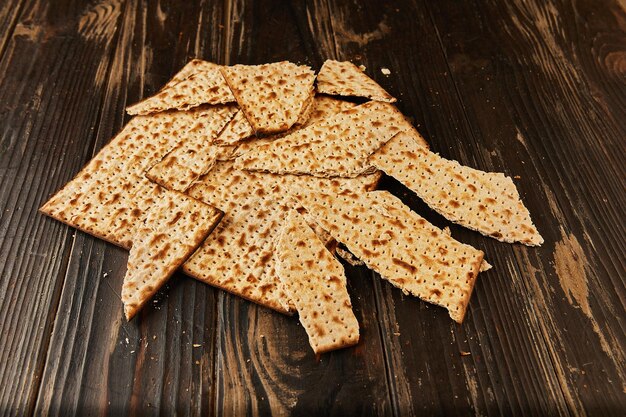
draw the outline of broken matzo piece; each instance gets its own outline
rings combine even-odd
[[[368,266],[405,293],[409,293],[429,302],[446,308],[454,321],[462,323],[483,258],[483,252],[453,239],[412,211],[397,198],[385,191],[376,191],[358,194],[346,192],[340,194],[293,188],[291,194],[337,241],[342,243]]]
[[[250,138],[250,142],[260,140],[264,142],[268,142],[277,138],[281,134],[260,139],[255,137],[254,131],[252,127],[241,110],[239,110],[218,136],[216,138],[213,143],[220,146],[227,146],[237,144],[249,138]],[[312,97],[305,105],[305,107],[293,128],[286,132],[283,132],[282,135],[295,129],[300,128],[307,124],[312,112],[314,101]]]
[[[247,120],[244,114],[241,110],[239,110],[216,138],[213,143],[220,146],[225,146],[235,144],[253,136],[254,136],[254,130]]]
[[[171,109],[186,110],[204,104],[209,104],[213,105],[231,103],[235,100],[219,69],[219,65],[215,68],[202,70],[194,73],[189,77],[170,86],[166,86],[153,96],[131,106],[127,107],[127,113],[131,115],[136,115],[153,113]]]
[[[136,225],[142,220],[147,209],[162,197],[163,188],[153,183],[145,177],[145,171],[160,160],[170,151],[186,139],[189,133],[205,115],[200,107],[189,111],[172,111],[134,117],[113,140],[102,149],[77,175],[42,206],[40,211],[62,222],[127,249],[131,247]]]
[[[356,104],[346,101],[323,95],[316,95],[311,110],[310,116],[304,124],[296,127],[281,135],[287,135],[292,132],[320,122],[342,111],[347,110],[356,106]],[[238,147],[231,155],[231,160],[250,151],[275,140],[281,134],[264,138],[252,138],[240,142]],[[229,129],[229,125],[239,116],[237,114],[224,130]],[[244,136],[249,132],[244,130],[244,134],[239,136]],[[250,136],[254,136],[250,127]],[[238,128],[230,127],[235,130]],[[245,117],[242,117],[245,122]]]
[[[367,157],[397,133],[403,131],[414,131],[415,129],[392,104],[372,101],[341,112],[280,139],[256,148],[236,158],[236,167],[241,169],[270,172],[280,174],[308,174],[323,177],[353,177],[375,170],[367,163]]]
[[[543,240],[532,221],[529,212],[522,202],[513,181],[502,173],[485,172],[461,165],[455,161],[445,159],[419,145],[415,140],[415,136],[401,132],[369,157],[370,163],[397,179],[414,192],[433,209],[451,221],[501,241],[510,243],[519,242],[531,246],[541,245]]]
[[[285,131],[296,123],[313,90],[314,72],[307,66],[299,66],[290,62],[285,61],[276,63],[252,66],[244,65],[237,65],[221,68],[222,73],[248,121],[257,135],[273,134]]]
[[[211,62],[196,58],[190,61],[177,73],[167,82],[164,88],[172,86],[188,78],[196,73],[217,69],[221,66],[212,62]]]
[[[362,72],[357,66],[350,62],[344,61],[327,60],[324,63],[317,77],[317,92],[334,95],[365,97],[374,100],[392,103],[397,100],[387,92],[378,84],[372,79]]]
[[[172,191],[164,191],[160,199],[148,209],[145,219],[137,228],[129,256],[127,269],[122,290],[122,299],[127,320],[131,319],[159,289],[202,242],[219,221],[222,215],[220,211],[213,207],[180,193]]]
[[[347,347],[357,344],[359,340],[359,325],[353,312],[343,267],[326,248],[300,214],[292,209],[286,219],[276,247],[278,258],[277,273],[288,295],[293,301],[298,312],[300,321],[308,335],[310,344],[316,354]]]
[[[234,116],[215,140],[214,143],[221,146],[231,145],[239,143],[247,143],[247,147],[254,143],[254,147],[261,143],[267,143],[291,132],[317,122],[330,115],[354,106],[353,103],[335,99],[327,96],[318,96],[311,94],[298,120],[290,130],[279,134],[264,138],[256,138],[252,127],[241,110]],[[246,138],[251,140],[243,142]]]
[[[277,175],[236,170],[231,162],[218,162],[207,174],[194,183],[187,193],[193,197],[215,206],[226,213],[221,222],[195,253],[183,266],[184,272],[202,281],[283,313],[289,313],[293,308],[290,298],[285,294],[275,273],[274,245],[288,211],[292,208],[293,202],[286,191],[287,187],[296,186],[303,188],[319,188],[335,191],[364,192],[375,187],[381,173],[350,179],[328,179],[309,176]]]
[[[148,170],[145,175],[151,180],[169,189],[183,192],[199,177],[209,171],[218,158],[225,150],[221,147],[211,145],[214,139],[234,115],[236,108],[232,105],[221,105],[219,106],[204,106],[197,111],[203,116],[198,118],[195,125],[188,130],[186,140],[166,155],[163,159]]]
[[[319,240],[323,242],[324,246],[330,251],[334,253],[336,249],[336,242],[332,236],[325,230],[321,227],[314,217],[307,213],[303,207],[299,207],[295,209],[304,219],[308,226],[312,229]]]
[[[228,161],[233,159],[236,158],[235,152],[239,146],[235,145],[230,145],[228,146],[217,146],[216,156],[216,161]]]

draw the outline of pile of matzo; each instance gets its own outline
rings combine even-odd
[[[40,209],[43,213],[86,232],[131,250],[121,293],[126,317],[130,320],[178,268],[197,279],[283,313],[297,313],[316,354],[353,345],[359,342],[359,326],[352,309],[343,267],[335,255],[364,264],[405,293],[446,308],[454,321],[462,322],[479,272],[490,268],[482,251],[453,239],[450,234],[434,226],[386,191],[374,191],[383,172],[396,178],[446,219],[502,241],[536,245],[543,243],[511,179],[502,174],[483,172],[446,159],[430,151],[427,143],[393,104],[395,98],[350,62],[326,61],[317,75],[310,67],[284,62],[253,66],[223,66],[194,59],[155,95],[126,109],[133,117],[124,128],[83,170]]]

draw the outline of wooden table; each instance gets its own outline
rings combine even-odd
[[[0,414],[163,415],[206,415],[327,414],[340,415],[623,415],[626,411],[625,321],[626,91],[626,4],[620,0],[319,1],[109,0],[85,2],[58,0],[8,0],[0,3]],[[150,305],[130,324],[123,318],[120,294],[127,256],[126,252],[38,214],[37,208],[69,179],[127,122],[123,107],[153,93],[193,56],[225,64],[269,62],[286,59],[319,67],[325,58],[345,59],[367,66],[367,72],[399,99],[398,107],[412,119],[434,150],[470,166],[511,174],[546,243],[540,249],[504,244],[452,225],[453,237],[484,250],[495,269],[479,277],[465,322],[457,326],[444,310],[404,295],[363,267],[346,266],[351,296],[363,334],[359,346],[315,358],[296,318],[283,316],[177,274]],[[402,197],[412,208],[440,227],[449,225],[395,181],[387,178],[382,185]]]

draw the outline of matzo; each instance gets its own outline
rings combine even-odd
[[[520,242],[530,246],[542,245],[543,240],[530,218],[530,214],[522,202],[513,181],[502,173],[485,172],[461,165],[455,161],[445,159],[419,146],[412,135],[402,133],[397,135],[373,154],[369,160],[372,164],[397,179],[413,191],[433,209],[449,220],[504,242]]]
[[[326,248],[306,222],[303,217],[294,210],[290,210],[275,248],[278,255],[277,273],[284,286],[288,296],[292,299],[299,314],[299,319],[308,335],[310,344],[316,354],[355,345],[359,340],[359,328],[357,320],[353,312],[343,267]]]
[[[321,95],[317,95],[314,99],[309,118],[303,125],[293,128],[285,134],[295,131],[320,122],[342,111],[347,110],[356,106],[356,104],[346,101],[337,99],[327,96]],[[263,138],[253,138],[239,142],[239,146],[231,155],[231,160],[261,146],[272,142],[282,134]],[[232,122],[232,119],[225,129],[226,130]],[[249,128],[250,135],[253,135],[251,128]],[[240,136],[245,136],[248,131],[244,131],[245,133]],[[236,115],[233,120],[238,116]]]
[[[183,192],[199,177],[209,171],[220,155],[224,154],[224,149],[210,144],[236,112],[236,108],[231,105],[221,106],[204,106],[197,111],[198,117],[194,126],[187,130],[185,141],[166,155],[163,159],[148,170],[146,176],[153,181],[169,189]]]
[[[355,192],[363,192],[374,187],[380,177],[379,173],[352,179],[325,179],[308,176],[284,176],[235,170],[232,162],[220,162],[206,175],[199,180],[188,190],[188,195],[215,206],[226,213],[216,229],[205,241],[194,255],[184,264],[183,269],[186,273],[202,281],[281,312],[289,312],[293,307],[280,285],[275,273],[274,245],[287,213],[294,205],[286,191],[287,186],[293,186],[328,189],[337,192],[348,190]]]
[[[284,61],[276,63],[252,66],[242,65],[237,65],[230,67],[223,67],[221,71],[245,116],[257,135],[272,134],[282,132],[287,130],[296,123],[313,90],[314,72],[307,66],[300,66]]]
[[[186,110],[204,104],[209,104],[213,105],[231,103],[235,101],[235,99],[224,80],[219,68],[213,68],[213,69],[200,71],[181,81],[168,87],[166,86],[155,95],[148,98],[127,108],[127,113],[131,115],[137,115],[153,113],[171,109]]]
[[[163,188],[149,181],[144,175],[146,169],[158,162],[170,151],[186,139],[188,131],[197,125],[198,119],[202,117],[202,110],[195,109],[190,111],[174,111],[136,117],[130,120],[123,130],[86,165],[77,176],[53,196],[40,210],[44,213],[62,222],[127,249],[131,247],[136,225],[143,219],[146,210],[162,197]]]
[[[302,106],[300,113],[294,125],[295,126],[301,126],[306,125],[311,115],[311,112],[313,108],[315,100],[315,92],[312,90],[309,95],[309,96],[305,102]]]
[[[130,251],[127,270],[122,290],[122,299],[127,320],[131,319],[159,289],[175,271],[193,252],[213,229],[223,214],[213,207],[177,192],[164,191],[159,200],[149,208],[144,221],[138,225]]]
[[[334,115],[346,110],[356,107],[357,104],[325,95],[315,95],[314,102],[310,117],[303,127],[318,123]]]
[[[362,72],[358,67],[350,62],[344,61],[327,60],[324,63],[317,77],[317,91],[321,93],[336,95],[364,97],[374,100],[387,102],[391,103],[397,100],[392,96],[373,80]]]
[[[254,135],[254,131],[252,127],[241,110],[238,111],[214,141],[214,144],[221,146],[225,146],[238,143]]]
[[[393,105],[374,101],[351,108],[280,139],[264,145],[242,155],[236,159],[236,167],[241,169],[270,172],[280,174],[307,174],[324,177],[354,177],[374,170],[367,162],[367,157],[397,133],[403,131],[414,131],[415,129]]]
[[[353,103],[335,99],[327,96],[317,96],[312,94],[297,122],[291,129],[285,132],[265,138],[258,138],[254,137],[254,130],[245,117],[245,115],[240,110],[227,125],[213,143],[223,146],[241,143],[243,145],[239,155],[245,150],[249,150],[253,146],[257,146],[262,143],[268,143],[273,140],[285,135],[293,131],[300,129],[317,122],[331,115],[355,106]],[[251,140],[243,142],[247,139]]]
[[[220,65],[207,61],[200,59],[192,59],[177,73],[173,76],[171,80],[167,82],[164,88],[172,86],[188,78],[196,73],[213,70],[214,69],[219,69]]]
[[[428,302],[445,307],[454,321],[462,322],[483,258],[483,252],[456,241],[412,211],[398,199],[384,190],[358,194],[346,192],[340,194],[292,188],[292,195],[336,240],[342,243],[369,267],[397,287]]]

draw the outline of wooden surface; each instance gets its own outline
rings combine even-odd
[[[15,0],[0,3],[0,415],[90,415],[319,415],[624,415],[626,411],[625,253],[626,159],[626,4],[620,0],[333,1],[283,1]],[[39,206],[68,180],[124,125],[124,106],[153,93],[192,56],[225,64],[270,62],[285,59],[319,68],[325,58],[353,60],[399,99],[398,105],[441,155],[484,170],[497,170],[512,175],[546,243],[540,249],[500,243],[452,225],[453,237],[484,250],[495,268],[479,277],[464,325],[453,324],[444,310],[404,295],[363,267],[346,266],[350,292],[363,335],[359,346],[315,358],[297,319],[278,314],[177,274],[144,311],[129,324],[123,317],[120,294],[127,253],[36,213]],[[411,207],[440,227],[449,224],[389,177],[381,184],[403,198]]]

